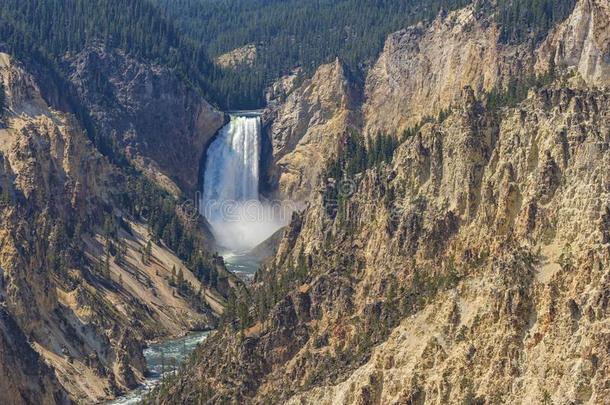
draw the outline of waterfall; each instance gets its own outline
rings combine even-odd
[[[261,133],[261,121],[259,116],[255,115],[238,116],[234,115],[208,148],[203,182],[202,213],[211,225],[216,240],[221,247],[233,252],[250,250],[270,236],[280,227],[286,224],[287,220],[273,207],[267,203],[262,203],[259,198],[259,170],[261,147],[260,143]]]
[[[260,128],[260,117],[232,116],[229,124],[224,127],[215,141],[210,146],[207,153],[203,198],[205,202],[237,202],[258,201],[259,167],[260,146],[259,142]],[[213,212],[211,221],[223,212]]]

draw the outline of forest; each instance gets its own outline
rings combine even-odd
[[[249,44],[255,44],[259,49],[253,66],[238,67],[216,78],[215,86],[224,98],[223,103],[233,108],[257,108],[264,105],[264,90],[270,83],[298,66],[304,69],[306,75],[312,74],[319,65],[329,62],[338,57],[348,66],[356,78],[361,78],[382,49],[386,36],[390,33],[422,20],[429,20],[435,17],[441,9],[449,10],[464,6],[470,0],[414,0],[406,1],[384,0],[314,0],[310,1],[290,0],[153,0],[160,5],[165,13],[175,18],[179,27],[186,35],[204,46],[212,58],[234,49]]]
[[[417,22],[431,20],[443,10],[448,11],[470,4],[470,0],[225,0],[101,0],[93,2],[86,0],[4,0],[0,6],[0,44],[16,55],[45,62],[56,71],[60,70],[62,57],[68,52],[77,52],[89,43],[102,41],[110,47],[120,48],[137,57],[174,68],[188,82],[219,107],[225,109],[259,108],[265,105],[264,91],[273,81],[297,67],[302,67],[306,75],[311,74],[320,65],[339,57],[348,67],[356,80],[361,80],[380,52],[388,34]],[[505,42],[540,41],[552,26],[566,18],[573,8],[576,0],[482,0],[477,3],[477,12],[491,14],[501,29],[500,39]],[[257,45],[257,56],[252,66],[221,68],[213,62],[214,57],[248,44]]]
[[[258,108],[265,104],[264,90],[270,83],[298,66],[304,69],[306,75],[311,75],[317,67],[338,57],[348,66],[354,77],[362,79],[381,51],[388,34],[421,21],[430,21],[442,11],[451,11],[473,2],[469,0],[315,0],[308,1],[292,0],[152,0],[159,4],[165,14],[174,18],[180,30],[194,41],[205,46],[207,53],[213,58],[245,45],[252,44],[257,45],[257,57],[252,66],[237,67],[231,72],[226,70],[215,76],[215,89],[222,99],[219,103],[235,108]],[[505,42],[540,41],[551,27],[568,16],[573,9],[576,0],[483,0],[476,3],[479,12],[491,15],[501,28],[501,40]]]

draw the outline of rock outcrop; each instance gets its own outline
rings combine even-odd
[[[330,342],[331,352],[356,351],[358,335],[389,327],[388,337],[379,338],[369,357],[348,376],[297,394],[290,403],[453,403],[478,401],[507,403],[562,402],[602,403],[608,395],[607,315],[608,273],[610,261],[607,224],[608,214],[610,93],[550,88],[539,91],[516,108],[503,113],[499,122],[494,122],[480,106],[468,103],[442,124],[430,124],[400,147],[391,167],[368,173],[348,207],[350,232],[334,235],[340,246],[359,246],[350,277],[357,280],[352,300],[360,306],[352,313],[373,323],[370,329],[349,328]],[[315,226],[324,213],[307,213],[303,234],[304,251],[324,251],[315,238],[330,227]],[[329,332],[350,321],[344,318],[339,323],[317,328]],[[320,321],[334,317],[331,310]]]
[[[608,223],[610,212],[610,94],[606,91],[550,87],[531,93],[526,102],[500,113],[489,111],[475,99],[472,89],[466,89],[458,106],[443,123],[429,123],[399,147],[392,163],[368,170],[357,182],[358,190],[336,206],[319,192],[305,213],[293,221],[280,246],[274,265],[256,276],[259,284],[255,302],[287,289],[266,314],[242,332],[227,330],[214,336],[200,350],[194,363],[163,393],[161,402],[209,400],[254,403],[429,403],[498,402],[502,403],[563,402],[602,403],[608,396],[608,302],[610,258]],[[309,264],[305,275],[298,273],[300,259]]]
[[[363,127],[371,134],[402,130],[451,106],[443,119],[431,119],[402,140],[389,163],[375,163],[352,178],[318,179],[304,212],[295,214],[279,245],[275,259],[255,276],[250,311],[242,310],[236,320],[205,342],[185,370],[155,395],[160,404],[209,402],[318,404],[455,403],[605,403],[610,395],[610,365],[608,325],[610,318],[610,92],[604,85],[607,77],[608,24],[606,0],[581,0],[570,18],[550,34],[535,53],[533,47],[499,45],[497,29],[474,13],[474,6],[439,18],[428,28],[415,26],[390,37],[380,60],[367,79]],[[502,108],[486,102],[483,93],[513,79],[547,71],[552,55],[558,72],[553,82],[531,88],[526,99]],[[298,148],[300,131],[275,131],[274,148],[285,158]],[[277,117],[298,109],[296,90],[292,106]],[[299,128],[297,118],[282,128]],[[570,71],[580,72],[581,80],[571,80]],[[343,180],[354,187],[336,190]]]
[[[473,89],[475,96],[480,97],[492,91],[502,91],[519,83],[527,83],[552,71],[564,76],[571,75],[581,80],[584,86],[607,87],[610,74],[608,24],[608,2],[601,0],[578,1],[570,17],[552,30],[543,42],[505,43],[500,40],[500,31],[491,12],[476,2],[465,8],[448,13],[442,12],[428,26],[422,23],[391,34],[386,41],[383,51],[367,75],[362,98],[357,96],[357,86],[343,73],[344,88],[352,89],[337,92],[329,83],[338,83],[325,75],[317,74],[297,90],[289,88],[289,96],[282,102],[271,99],[271,106],[265,114],[273,149],[273,160],[269,174],[271,188],[279,188],[281,196],[303,200],[311,189],[319,170],[315,162],[326,160],[334,151],[326,146],[334,134],[345,134],[349,128],[354,128],[371,137],[382,135],[403,136],[406,130],[446,113],[460,100],[462,90],[466,85]],[[347,108],[329,108],[330,103],[313,103],[309,101],[323,94],[332,94],[335,100],[345,99],[345,94],[351,94]],[[317,128],[326,133],[324,137],[303,135],[311,128]],[[337,120],[338,112],[348,110],[350,120]],[[281,89],[284,82],[295,76],[288,76],[273,86]],[[311,154],[311,150],[320,150],[322,154]],[[328,71],[327,65],[320,68]],[[320,132],[312,129],[312,134]]]
[[[166,185],[169,190],[177,193],[179,189],[193,197],[199,185],[199,164],[206,148],[214,135],[225,123],[224,114],[218,111],[168,68],[141,62],[118,50],[113,50],[100,45],[87,48],[80,52],[66,57],[66,68],[71,81],[76,85],[80,98],[91,113],[101,134],[114,142],[139,167],[157,181]]]
[[[401,134],[406,129],[414,126],[427,117],[434,117],[454,104],[459,98],[463,87],[470,86],[478,96],[497,87],[505,87],[511,78],[524,77],[533,73],[534,56],[532,47],[524,44],[519,46],[505,45],[499,42],[499,30],[489,15],[475,11],[478,7],[474,4],[466,8],[448,13],[441,13],[428,27],[422,24],[410,27],[390,35],[386,41],[383,52],[367,77],[363,110],[364,130],[370,134]]]
[[[358,93],[339,60],[319,67],[313,77],[307,80],[299,87],[293,90],[283,103],[265,111],[264,120],[266,124],[266,132],[272,146],[272,160],[268,169],[268,176],[272,189],[277,189],[280,198],[300,202],[308,197],[321,170],[336,151],[342,140],[349,132],[350,128],[358,127],[359,115],[357,111],[359,100]]]
[[[574,70],[588,85],[603,86],[610,86],[610,4],[603,0],[588,0],[578,2],[572,15],[552,32],[537,52],[538,58],[536,67],[540,71],[545,71],[549,69],[551,61],[557,68]]]
[[[22,332],[5,308],[0,308],[0,371],[2,375],[0,382],[0,390],[3,403],[8,405],[47,404],[70,404],[67,393],[59,385],[52,370],[42,360],[39,355],[28,343],[28,339]]]
[[[242,47],[238,48],[226,53],[219,56],[215,59],[216,63],[221,66],[227,68],[234,68],[242,65],[249,66],[253,65],[257,57],[258,50],[256,45],[252,44],[249,44]]]

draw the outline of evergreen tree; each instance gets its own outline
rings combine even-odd
[[[298,280],[302,280],[307,276],[308,268],[307,263],[303,249],[303,247],[300,248],[299,254],[297,258],[297,269],[296,269]]]
[[[104,277],[109,280],[110,278],[110,254],[106,249],[106,252],[104,262]]]
[[[3,124],[3,122],[7,108],[7,102],[5,86],[1,76],[0,77],[0,124]]]
[[[149,239],[147,243],[144,251],[145,259],[145,264],[149,264],[152,256],[152,241]]]
[[[170,281],[170,285],[175,286],[176,284],[176,270],[175,266],[176,265],[172,266],[171,276]]]
[[[127,252],[127,246],[124,239],[120,238],[118,242],[116,251],[115,262],[119,265],[121,265],[125,263],[126,256]]]
[[[184,289],[184,283],[185,283],[183,270],[184,269],[180,268],[177,275],[177,280],[176,282],[177,286],[180,290]]]

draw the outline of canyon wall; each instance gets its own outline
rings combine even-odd
[[[266,110],[263,117],[266,124],[266,132],[272,146],[271,153],[273,157],[268,169],[268,180],[281,198],[301,202],[309,196],[322,169],[335,154],[337,148],[350,130],[359,126],[359,114],[357,110],[359,101],[358,91],[350,81],[343,65],[337,60],[332,63],[320,66],[312,77],[290,92],[285,101]]]
[[[598,86],[608,86],[610,82],[610,4],[605,1],[590,0],[578,2],[572,15],[555,29],[538,49],[536,67],[538,71],[548,71],[550,63],[561,69],[568,69],[579,76],[587,85]]]
[[[220,262],[216,262],[217,288],[204,283],[187,269],[187,265],[161,241],[155,241],[142,215],[131,215],[125,205],[130,183],[135,180],[99,153],[74,117],[50,106],[42,95],[38,79],[10,54],[0,54],[0,78],[4,85],[6,100],[0,131],[0,268],[0,304],[2,314],[0,324],[0,366],[9,376],[0,383],[0,402],[19,404],[39,403],[98,402],[135,387],[143,380],[145,365],[142,351],[145,340],[178,335],[188,330],[214,328],[223,308],[232,278]],[[183,295],[172,283],[177,270],[184,271],[184,279],[198,298]]]
[[[154,394],[159,403],[202,402],[349,404],[423,403],[604,403],[609,396],[608,324],[610,304],[610,93],[607,84],[609,38],[606,0],[580,0],[571,17],[554,29],[540,45],[499,45],[497,28],[477,16],[474,6],[438,17],[430,27],[413,27],[390,36],[383,54],[367,79],[362,126],[368,134],[400,132],[430,114],[434,117],[402,139],[389,162],[376,163],[348,180],[356,187],[336,192],[340,178],[318,178],[304,211],[294,215],[273,260],[257,273],[249,300],[251,310],[238,316],[234,324],[215,333],[199,349],[186,370]],[[485,93],[503,83],[537,72],[545,75],[554,64],[554,77],[530,90],[526,99],[501,107],[486,102]],[[451,107],[444,117],[436,119],[437,113]]]
[[[206,100],[169,68],[143,62],[127,55],[122,51],[109,49],[102,45],[89,47],[65,58],[66,70],[72,83],[76,86],[80,98],[91,114],[102,136],[112,139],[118,149],[126,153],[128,158],[151,177],[175,193],[181,190],[193,198],[199,186],[199,167],[201,159],[212,137],[225,123],[225,115],[213,107]]]

